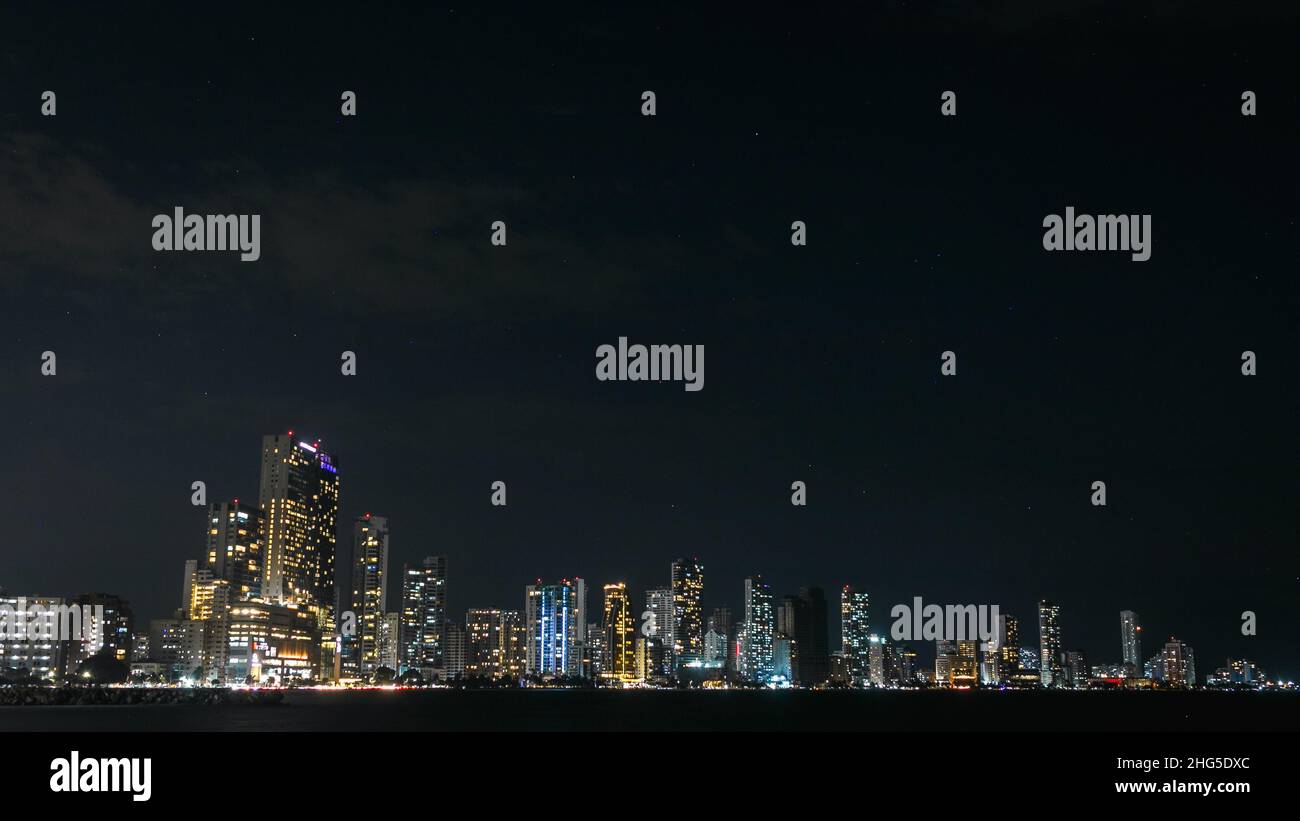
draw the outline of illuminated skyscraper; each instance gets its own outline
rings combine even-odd
[[[465,670],[466,676],[493,679],[501,675],[503,655],[502,628],[502,615],[499,609],[469,609],[466,616],[466,653]]]
[[[521,611],[503,610],[501,614],[501,626],[500,630],[502,667],[501,675],[516,681],[527,673],[527,633]]]
[[[845,659],[853,685],[859,684],[869,676],[869,643],[868,593],[845,584],[841,594],[841,652]]]
[[[526,587],[525,626],[527,633],[527,674],[547,678],[554,678],[564,676],[579,676],[581,672],[581,657],[576,652],[578,627],[575,621],[576,585],[567,579],[555,584],[544,585],[540,583]]]
[[[973,687],[978,685],[978,641],[970,640],[963,640],[956,643],[956,652],[952,659],[952,663],[950,667],[950,684],[955,687]]]
[[[604,631],[607,643],[609,664],[604,673],[606,677],[615,678],[627,681],[639,678],[636,668],[636,630],[625,584],[621,582],[604,585]]]
[[[704,661],[712,663],[725,664],[728,657],[728,637],[710,628],[705,635]]]
[[[869,679],[873,686],[884,687],[900,684],[900,677],[895,645],[886,637],[882,637],[872,634],[869,638],[868,659]]]
[[[446,602],[447,570],[447,556],[427,556],[420,566],[405,565],[402,574],[401,641],[401,671],[443,668],[443,656]]]
[[[1006,615],[1000,615],[998,623],[998,635],[996,639],[997,661],[996,682],[1010,685],[1012,677],[1018,673],[1021,667],[1020,644],[1017,617]]]
[[[1164,647],[1160,660],[1163,671],[1163,681],[1170,686],[1185,688],[1195,685],[1196,681],[1194,654],[1191,648],[1172,635]]]
[[[674,633],[672,627],[674,619],[675,597],[671,588],[657,588],[646,591],[645,611],[640,615],[641,627],[637,628],[638,638],[645,638],[652,647],[649,655],[656,662],[662,662],[662,666],[652,671],[653,677],[671,676],[672,670]],[[652,614],[652,620],[645,619],[645,613]],[[654,630],[647,633],[652,623]]]
[[[334,459],[321,449],[318,441],[296,436],[289,434],[263,436],[259,505],[264,515],[265,563],[262,587],[262,597],[278,604],[297,604],[315,614],[321,633],[320,678],[332,678],[334,673],[335,621],[338,593],[335,581],[335,558],[337,550],[337,521],[339,497],[339,473]]]
[[[664,626],[671,637],[671,653],[674,658],[684,655],[699,657],[703,652],[703,641],[704,629],[702,603],[703,579],[704,570],[698,558],[678,558],[671,566],[671,587],[673,598],[672,622]]]
[[[609,665],[607,641],[601,624],[597,622],[589,622],[586,628],[587,642],[586,646],[585,661],[587,668],[583,674],[590,678],[597,679],[603,676]]]
[[[1040,645],[1040,677],[1043,687],[1060,687],[1065,685],[1062,671],[1060,619],[1060,610],[1059,606],[1047,600],[1040,600],[1038,604]]]
[[[1128,670],[1127,676],[1135,678],[1141,676],[1143,663],[1141,653],[1141,629],[1138,616],[1134,611],[1125,610],[1120,613],[1121,621],[1122,661]]]
[[[134,635],[134,621],[133,612],[128,602],[119,596],[100,593],[86,593],[78,596],[71,601],[71,605],[82,609],[82,638],[67,642],[67,654],[66,671],[74,673],[78,664],[100,653],[106,653],[116,660],[130,665]]]
[[[744,579],[745,629],[742,675],[748,680],[766,684],[773,674],[775,619],[773,596],[770,587],[760,575]]]
[[[577,660],[577,670],[576,675],[584,676],[588,673],[584,666],[584,661],[588,657],[586,632],[583,626],[587,623],[588,613],[588,599],[585,578],[575,577],[572,582],[574,591],[574,654]]]
[[[387,518],[366,513],[354,522],[353,532],[352,579],[352,606],[355,613],[357,634],[355,643],[357,671],[362,676],[372,675],[379,666],[379,635],[384,615],[387,611],[387,600],[389,549],[390,536]]]
[[[230,581],[218,577],[206,566],[195,571],[192,577],[189,597],[190,607],[187,618],[202,625],[203,647],[200,663],[202,670],[202,682],[209,683],[213,681],[225,683],[228,648],[229,611],[232,604],[233,586]],[[193,670],[184,670],[184,675],[191,675]]]
[[[320,664],[319,655],[322,642],[316,616],[311,610],[295,605],[277,605],[261,601],[248,601],[232,604],[229,609],[229,621],[226,627],[228,649],[224,681],[228,683],[262,683],[273,678],[277,684],[289,680],[308,680],[317,677]],[[205,671],[205,677],[211,677],[210,671]]]
[[[443,636],[444,643],[443,652],[443,666],[436,674],[441,680],[448,681],[463,678],[466,672],[466,658],[467,644],[465,627],[458,622],[449,621],[444,625]]]
[[[263,546],[262,541],[263,517],[260,509],[235,499],[229,502],[211,503],[208,508],[205,565],[216,577],[230,581],[232,602],[261,596],[264,569],[262,559]]]
[[[60,649],[67,646],[59,639],[73,632],[72,624],[61,625],[59,615],[68,611],[61,597],[27,597],[9,596],[0,590],[0,608],[4,608],[4,615],[0,619],[0,669],[7,668],[26,671],[35,678],[56,681],[62,676],[64,659]]]
[[[380,619],[377,645],[378,665],[396,672],[400,669],[400,624],[401,614],[397,612],[385,612]]]

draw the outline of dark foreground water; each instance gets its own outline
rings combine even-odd
[[[89,731],[510,731],[527,730],[688,731],[802,730],[827,731],[1053,731],[1300,731],[1300,694],[1120,692],[926,692],[566,691],[562,690],[466,691],[429,691],[293,692],[278,706],[222,706],[172,705],[0,707],[0,731],[84,732]]]

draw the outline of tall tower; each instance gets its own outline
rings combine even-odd
[[[1141,654],[1141,629],[1138,616],[1134,611],[1125,610],[1120,613],[1121,624],[1122,660],[1128,676],[1133,678],[1141,677],[1143,662]]]
[[[745,620],[746,628],[743,658],[743,676],[752,681],[766,683],[773,675],[775,618],[773,598],[770,587],[760,575],[744,579]]]
[[[671,588],[657,588],[646,591],[645,611],[653,615],[654,631],[644,636],[648,644],[658,646],[658,650],[651,652],[651,657],[663,662],[662,666],[652,671],[657,676],[670,675],[674,642],[673,624],[674,620],[675,597]],[[646,633],[643,626],[637,632]]]
[[[388,518],[367,513],[353,523],[353,586],[352,597],[357,619],[357,656],[358,672],[363,675],[373,674],[380,664],[380,635],[384,615],[387,611],[387,597],[389,546]]]
[[[442,668],[444,660],[447,560],[445,555],[426,557],[420,566],[404,565],[402,577],[401,633],[401,672],[414,669]]]
[[[609,665],[605,672],[607,676],[627,680],[638,678],[635,666],[636,644],[636,630],[625,584],[620,582],[604,585],[604,628],[608,650]]]
[[[795,603],[793,632],[790,636],[795,640],[798,651],[796,670],[796,680],[803,686],[822,684],[829,680],[830,666],[828,640],[828,608],[823,589],[817,587],[801,588]]]
[[[283,435],[263,436],[259,505],[263,512],[265,527],[265,563],[261,596],[279,604],[295,603],[313,614],[321,631],[320,678],[330,678],[334,675],[335,617],[338,590],[334,578],[337,546],[337,524],[339,493],[339,473],[334,459],[321,449],[318,441],[296,436],[291,431]]]
[[[209,504],[205,557],[204,562],[215,578],[230,581],[232,601],[261,597],[263,578],[263,518],[261,509],[235,499],[227,502]]]
[[[1060,606],[1048,600],[1040,600],[1038,604],[1040,647],[1040,672],[1041,682],[1044,687],[1060,687],[1064,685],[1061,662]]]
[[[506,610],[501,612],[501,622],[500,633],[502,666],[501,673],[504,677],[516,680],[523,676],[527,669],[527,642],[525,625],[520,611]]]
[[[588,656],[586,627],[588,612],[588,599],[585,579],[578,577],[573,580],[574,602],[574,631],[573,652],[578,661],[578,675],[586,675],[584,660]]]
[[[527,651],[527,674],[548,678],[580,675],[582,658],[575,653],[575,644],[578,633],[575,608],[576,591],[574,583],[567,580],[554,584],[544,585],[540,581],[536,584],[526,586],[525,616]]]
[[[1020,671],[1020,652],[1019,623],[1016,617],[1008,615],[999,615],[997,646],[997,680],[1003,684],[1011,684],[1013,677]]]
[[[503,621],[501,611],[496,609],[485,608],[467,610],[465,631],[466,638],[465,676],[494,679],[501,675],[503,655],[502,631]]]
[[[869,598],[867,592],[845,585],[841,593],[841,652],[847,661],[850,676],[856,686],[869,675],[869,629],[868,610]]]
[[[702,656],[704,630],[702,606],[703,575],[705,570],[697,557],[676,559],[671,566],[671,587],[673,598],[673,607],[671,624],[658,626],[662,629],[666,627],[671,638],[671,652],[674,658],[684,655]]]

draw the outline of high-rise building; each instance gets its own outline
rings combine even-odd
[[[1000,615],[998,621],[997,652],[997,682],[1002,683],[1010,683],[1010,679],[1020,670],[1021,664],[1018,619],[1014,616]]]
[[[192,598],[199,567],[199,560],[187,559],[184,563],[182,600],[181,610],[183,617],[187,618],[192,609]]]
[[[872,634],[869,638],[868,658],[869,680],[876,687],[894,686],[900,683],[900,675],[895,645],[887,637],[883,637]]]
[[[397,612],[383,613],[379,621],[379,628],[377,645],[378,665],[396,673],[400,668],[401,644],[400,640],[401,630],[401,614]]]
[[[500,630],[502,667],[501,674],[505,677],[516,681],[525,675],[527,670],[527,631],[521,611],[503,610],[501,614],[501,626]]]
[[[0,619],[0,670],[25,671],[34,678],[56,681],[62,677],[64,657],[60,649],[67,646],[64,640],[82,623],[81,609],[74,614],[61,597],[18,597],[0,593],[0,606],[4,611],[4,617]]]
[[[829,678],[828,609],[823,589],[816,587],[802,588],[797,597],[786,597],[792,608],[792,624],[788,633],[795,641],[798,649],[795,667],[795,680],[802,686],[816,686],[826,683]]]
[[[1040,672],[1040,665],[1037,651],[1031,648],[1026,648],[1022,647],[1019,653],[1020,669],[1027,671]]]
[[[671,565],[671,587],[673,599],[672,618],[667,626],[671,640],[671,654],[673,659],[685,656],[700,657],[703,652],[704,623],[703,619],[702,596],[704,580],[704,568],[697,557],[676,559]]]
[[[288,680],[310,680],[318,677],[320,666],[319,654],[322,643],[317,615],[310,606],[306,607],[295,604],[279,605],[257,599],[231,604],[226,629],[227,656],[224,680],[229,683],[262,683],[272,679],[278,684]],[[205,678],[211,678],[210,671],[205,671]]]
[[[338,593],[335,578],[339,492],[339,476],[336,460],[320,448],[320,442],[296,436],[290,430],[287,434],[263,436],[259,505],[263,513],[265,550],[262,596],[275,604],[298,604],[315,615],[321,635],[318,677],[328,679],[334,676],[335,621]]]
[[[712,663],[720,663],[725,665],[728,657],[728,637],[711,628],[705,633],[704,648],[704,661]]]
[[[658,678],[671,676],[673,666],[675,634],[673,628],[675,616],[675,596],[671,588],[657,588],[646,591],[645,612],[652,615],[652,621],[644,619],[646,614],[642,614],[643,624],[640,631],[652,646],[656,645],[661,649],[650,653],[650,659],[661,663],[659,668],[652,670],[652,677]],[[649,631],[652,623],[653,630]]]
[[[609,666],[604,673],[606,677],[629,681],[639,678],[635,665],[636,645],[635,646],[636,630],[625,584],[621,582],[604,585],[604,629],[608,651]]]
[[[1059,606],[1048,600],[1039,600],[1038,605],[1040,648],[1039,662],[1041,684],[1045,687],[1061,687],[1065,684],[1062,672],[1060,612]]]
[[[1064,655],[1065,662],[1063,666],[1063,673],[1067,682],[1066,686],[1075,689],[1084,689],[1088,688],[1089,671],[1085,653],[1081,650],[1067,651]]]
[[[584,627],[587,623],[588,615],[588,597],[585,579],[581,577],[575,577],[573,581],[574,595],[574,647],[573,652],[577,660],[577,676],[586,676],[588,672],[584,664],[588,658],[587,637]]]
[[[961,640],[956,643],[956,653],[950,671],[950,684],[955,687],[973,687],[978,685],[978,648],[979,642],[974,640]]]
[[[609,666],[608,646],[603,628],[598,622],[589,622],[586,627],[587,642],[585,660],[589,668],[583,672],[585,676],[592,679],[598,679],[604,675]]]
[[[1121,625],[1122,661],[1129,671],[1127,676],[1136,678],[1141,676],[1142,672],[1141,637],[1141,627],[1136,612],[1129,610],[1125,610],[1120,613]]]
[[[443,633],[445,642],[443,654],[443,666],[438,675],[442,680],[452,680],[463,678],[466,673],[467,647],[467,639],[465,627],[457,622],[449,621],[445,624]]]
[[[798,665],[799,650],[794,639],[778,630],[773,635],[773,663],[771,681],[784,685],[789,685],[796,682],[796,672]]]
[[[712,631],[722,638],[725,643],[724,653],[721,660],[724,661],[724,666],[730,669],[734,667],[735,651],[735,642],[734,627],[730,608],[722,607],[712,609],[706,625],[706,632]]]
[[[149,639],[152,659],[160,664],[162,675],[173,682],[184,679],[196,682],[210,680],[216,671],[204,670],[205,656],[209,647],[204,622],[190,619],[153,619],[150,624]],[[226,671],[222,670],[218,676],[221,681],[228,683],[244,683],[230,681],[226,676]]]
[[[851,674],[849,668],[848,659],[842,651],[836,651],[831,654],[831,683],[838,687],[848,687],[851,683]]]
[[[1163,669],[1163,681],[1170,686],[1184,688],[1194,686],[1196,682],[1194,655],[1192,648],[1172,636],[1165,645],[1160,658]]]
[[[775,619],[773,597],[770,587],[760,575],[744,579],[745,622],[746,626],[742,673],[743,677],[754,682],[767,683],[773,674]]]
[[[719,607],[712,610],[708,619],[707,625],[707,629],[724,636],[730,636],[732,633],[733,623],[731,613],[731,609],[726,607]]]
[[[468,609],[466,617],[466,645],[465,674],[469,677],[495,679],[501,675],[503,658],[502,614],[499,609]]]
[[[576,653],[576,643],[579,630],[575,621],[576,585],[567,579],[554,584],[541,584],[540,579],[537,584],[526,586],[525,619],[527,634],[527,674],[544,678],[551,678],[581,675],[581,656]]]
[[[71,600],[71,605],[82,610],[82,636],[68,641],[66,669],[69,673],[75,672],[78,665],[94,656],[103,653],[124,664],[129,666],[132,656],[132,646],[134,634],[134,619],[133,612],[128,602],[119,596],[101,593],[84,593]]]
[[[948,687],[952,685],[952,675],[957,653],[956,642],[949,640],[936,640],[934,678],[934,682],[937,686]]]
[[[447,583],[447,556],[427,556],[419,566],[404,565],[402,576],[401,635],[401,671],[438,669],[443,667],[443,656]]]
[[[216,577],[230,582],[232,602],[261,597],[264,570],[263,561],[263,517],[260,508],[235,500],[210,504],[208,509],[206,546],[204,564]]]
[[[379,635],[383,618],[387,611],[387,596],[390,535],[387,518],[366,513],[354,522],[353,533],[352,607],[355,613],[357,634],[355,643],[357,672],[363,676],[372,675],[379,666]]]
[[[869,673],[869,642],[868,593],[845,584],[841,594],[841,652],[844,657],[849,670],[851,680],[854,685],[859,684],[867,678]]]

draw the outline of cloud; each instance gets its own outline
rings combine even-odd
[[[45,136],[16,132],[0,138],[0,214],[0,279],[8,288],[56,280],[62,293],[82,289],[127,289],[132,305],[150,310],[174,309],[234,287],[290,296],[298,306],[320,306],[340,312],[438,315],[524,304],[541,313],[599,311],[636,296],[641,287],[672,264],[681,250],[675,243],[585,226],[584,201],[551,196],[540,182],[534,189],[505,182],[420,179],[352,180],[341,170],[321,170],[281,180],[250,163],[221,163],[197,167],[187,193],[134,194],[109,171],[114,161],[90,146],[70,146]],[[236,254],[156,252],[151,247],[151,217],[180,205],[191,213],[259,213],[262,217],[262,259],[255,263],[240,263]],[[502,249],[489,244],[490,223],[497,218],[508,222],[510,243]]]

